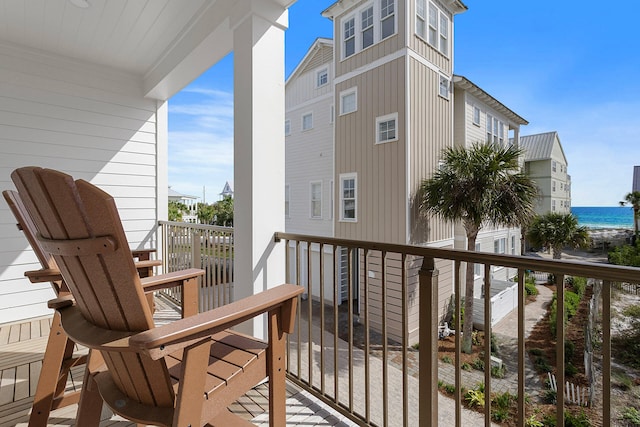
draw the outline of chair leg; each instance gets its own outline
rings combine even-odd
[[[268,322],[269,346],[267,350],[267,360],[269,380],[269,426],[286,426],[286,383],[285,348],[285,335],[280,324],[280,309],[268,312]]]
[[[99,426],[102,407],[103,402],[93,375],[104,362],[100,353],[91,350],[89,356],[84,376],[82,390],[76,420],[76,425],[81,426]]]
[[[39,377],[31,413],[29,419],[28,427],[35,427],[46,426],[54,400],[64,394],[68,372],[61,372],[61,368],[66,357],[71,357],[74,343],[71,341],[61,327],[59,312],[55,312],[43,360],[41,372]],[[64,406],[78,401],[79,394],[74,398],[65,400],[64,405],[57,406]]]

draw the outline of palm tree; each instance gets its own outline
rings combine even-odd
[[[551,247],[554,259],[561,259],[561,252],[562,248],[569,246],[574,248],[587,246],[590,239],[587,227],[579,226],[577,218],[571,214],[564,214],[551,212],[544,215],[535,217],[528,229],[527,237],[532,244],[538,246]]]
[[[638,219],[640,212],[640,191],[633,191],[626,195],[624,200],[619,202],[620,206],[624,206],[628,204],[632,206],[634,214],[634,234],[637,242],[639,232]]]
[[[465,229],[467,240],[467,249],[471,251],[475,250],[477,235],[483,225],[504,226],[510,227],[525,225],[534,216],[534,206],[538,193],[536,185],[520,170],[519,159],[523,151],[514,146],[505,147],[488,142],[474,144],[468,149],[461,147],[446,148],[443,152],[443,163],[431,179],[424,180],[421,185],[419,195],[421,211],[441,216],[447,222],[461,222]],[[472,263],[467,263],[466,268],[462,352],[471,353],[471,344],[474,279]]]

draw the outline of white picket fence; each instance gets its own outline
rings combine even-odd
[[[565,401],[570,404],[573,404],[585,407],[589,405],[589,387],[581,387],[567,381],[566,380],[565,387]],[[557,383],[555,375],[550,372],[548,372],[549,385],[553,391],[557,392]]]

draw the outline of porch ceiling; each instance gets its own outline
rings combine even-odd
[[[233,27],[249,12],[262,14],[272,6],[287,7],[296,0],[248,0],[240,2],[228,0],[87,0],[88,7],[81,8],[74,5],[79,0],[0,0],[0,42],[57,56],[116,69],[142,76],[145,95],[160,99],[168,98],[222,58],[233,49]]]

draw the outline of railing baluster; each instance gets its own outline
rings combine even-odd
[[[348,269],[347,267],[348,276],[347,280],[348,286],[347,294],[348,304],[348,369],[349,410],[352,414],[354,411],[353,395],[354,389],[353,366],[353,284],[354,269],[353,260],[355,252],[353,248],[349,247],[347,251],[348,260],[347,261]]]
[[[408,355],[407,351],[408,345],[408,336],[407,289],[407,274],[406,267],[407,255],[403,253],[401,261],[401,289],[402,335],[402,388],[403,392],[402,396],[403,406],[403,425],[407,427],[409,422],[409,403],[408,399],[409,395],[408,390]]]
[[[525,366],[525,306],[526,302],[525,281],[525,269],[518,269],[518,354],[518,397],[517,402],[519,414],[525,414],[525,383],[526,379]],[[518,417],[518,427],[525,427],[525,416]]]
[[[338,260],[338,256],[341,256],[342,248],[334,245],[333,249],[334,271],[334,287],[333,306],[334,308],[333,312],[334,316],[333,322],[334,352],[334,398],[336,402],[340,402],[339,391],[339,360],[338,353],[339,349],[338,334],[338,308],[339,294],[341,282],[340,278],[338,276],[340,271],[336,267]]]
[[[307,267],[307,308],[308,312],[307,316],[308,328],[308,378],[310,386],[313,387],[313,335],[312,331],[313,323],[313,317],[312,313],[313,309],[312,302],[313,301],[312,294],[312,266],[311,261],[312,243],[307,241],[307,261],[306,259]]]
[[[285,246],[285,279],[286,283],[291,283],[291,258],[289,249],[290,245],[290,240],[285,238],[284,242]],[[291,339],[290,334],[286,334],[286,342],[287,356],[286,360],[287,366],[287,372],[291,372],[291,359],[290,355],[291,349]],[[300,328],[299,324],[296,324],[295,329]]]
[[[603,393],[602,397],[603,407],[603,425],[611,425],[611,282],[605,279],[602,284],[602,325],[603,337],[602,344],[603,364],[602,368],[603,382]]]
[[[455,363],[456,367],[455,372],[455,422],[457,427],[462,426],[462,390],[461,367],[461,339],[462,335],[461,318],[461,269],[462,263],[459,261],[455,261],[454,266],[454,289],[457,290],[454,294],[455,338]]]
[[[387,252],[382,250],[381,269],[382,282],[381,289],[381,301],[382,345],[382,365],[383,375],[382,379],[383,385],[383,425],[388,426],[388,349],[387,326],[387,279],[386,266]]]
[[[364,260],[363,291],[363,303],[364,331],[365,335],[364,350],[365,390],[365,419],[368,424],[371,420],[370,389],[370,346],[369,301],[369,279],[368,275],[369,267],[369,250],[365,249],[363,254]]]
[[[487,426],[491,425],[491,371],[492,367],[491,362],[491,325],[492,321],[491,306],[491,292],[490,288],[491,280],[491,264],[485,264],[484,267],[484,347],[485,356],[484,354],[484,375],[485,415],[485,425]]]
[[[558,387],[557,388],[557,404],[556,413],[557,427],[564,427],[565,385],[565,372],[564,365],[565,349],[564,345],[565,331],[565,308],[564,275],[555,273],[555,280],[557,291],[557,305],[556,328],[556,374]]]
[[[297,325],[300,325],[296,328],[297,332],[297,378],[301,380],[301,360],[302,354],[301,343],[302,339],[301,335],[301,308],[302,304],[300,300],[300,304],[297,304]],[[296,272],[296,284],[300,286],[300,241],[296,239],[295,244],[295,250]]]
[[[324,342],[325,326],[325,297],[324,290],[325,286],[324,265],[324,243],[319,243],[319,282],[320,290],[319,288],[320,308],[320,390],[322,395],[325,395],[325,346]]]

